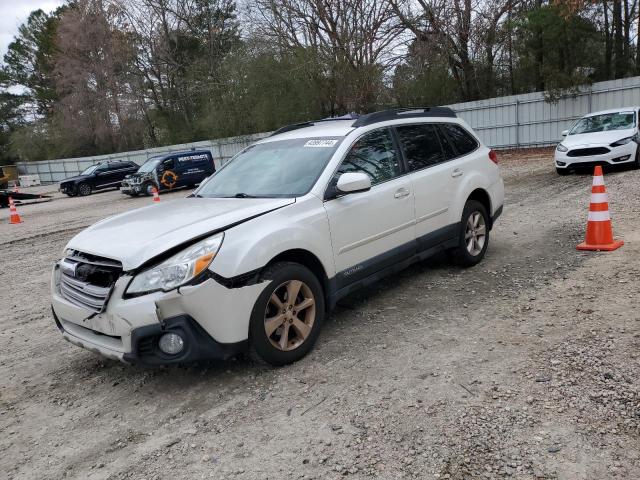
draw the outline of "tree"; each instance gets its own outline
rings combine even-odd
[[[304,52],[304,57],[318,63],[314,72],[322,72],[320,79],[324,86],[323,110],[328,116],[353,111],[368,111],[374,108],[382,88],[384,75],[389,71],[394,59],[391,53],[401,32],[389,3],[375,0],[353,0],[349,2],[338,2],[331,0],[256,0],[257,8],[251,13],[254,21],[274,44],[278,46],[280,55],[297,55]]]
[[[526,82],[526,78],[537,78],[529,72],[539,72],[540,79],[553,99],[565,91],[570,91],[581,85],[588,83],[598,74],[598,68],[602,63],[604,54],[600,35],[594,22],[590,19],[568,11],[561,5],[547,5],[527,12],[518,24],[517,29],[520,82]],[[540,50],[545,54],[540,56]]]
[[[229,0],[114,0],[126,17],[127,27],[136,45],[135,72],[137,78],[136,91],[145,107],[144,115],[152,138],[157,142],[174,143],[206,138],[212,133],[198,130],[198,119],[216,107],[216,102],[219,98],[220,67],[225,57],[240,42],[235,3]]]
[[[141,145],[140,130],[137,126],[139,115],[139,108],[131,92],[130,77],[135,51],[127,35],[120,26],[122,12],[116,7],[101,0],[79,0],[76,5],[62,15],[58,29],[57,44],[58,52],[55,68],[57,90],[60,98],[55,107],[55,111],[68,132],[69,154],[105,153],[127,149],[137,148]]]
[[[53,75],[54,59],[56,51],[55,38],[58,22],[66,7],[62,7],[51,14],[47,14],[41,10],[35,10],[29,16],[26,22],[19,27],[18,34],[14,41],[9,44],[7,52],[4,57],[4,64],[2,68],[2,74],[6,83],[24,90],[22,97],[31,106],[33,115],[46,115],[51,113],[51,109],[57,98]]]
[[[459,90],[459,97],[463,100],[473,100],[493,95],[496,78],[494,67],[501,45],[497,43],[500,32],[503,28],[507,15],[520,1],[514,0],[490,0],[483,2],[472,2],[472,0],[420,0],[416,2],[409,0],[388,0],[403,25],[413,33],[418,41],[424,43],[428,49],[447,61],[447,66]]]

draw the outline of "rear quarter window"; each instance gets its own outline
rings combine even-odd
[[[465,155],[475,150],[479,145],[477,141],[468,131],[458,124],[447,123],[443,124],[440,124],[440,128],[444,135],[456,150],[459,156]]]

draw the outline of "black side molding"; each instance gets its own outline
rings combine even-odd
[[[493,228],[493,225],[498,218],[499,218],[503,211],[503,205],[501,205],[495,212],[491,218],[491,223],[490,228]]]

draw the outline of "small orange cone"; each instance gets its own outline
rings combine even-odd
[[[614,240],[608,205],[608,198],[606,193],[603,174],[601,166],[596,166],[594,172],[591,198],[585,242],[581,243],[576,247],[578,250],[601,251],[611,251],[617,249],[625,243],[621,240]]]
[[[12,197],[9,197],[10,219],[9,223],[12,224],[17,224],[22,223],[22,221],[18,213],[14,203]]]
[[[153,202],[160,202],[160,198],[159,196],[158,189],[155,187],[153,187]]]

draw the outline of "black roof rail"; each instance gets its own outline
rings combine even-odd
[[[314,122],[306,121],[308,122],[303,122],[282,127],[273,132],[270,136],[274,136],[283,133],[306,127],[311,126],[315,123]]]
[[[417,108],[401,108],[379,111],[360,116],[352,125],[354,128],[361,127],[385,121],[406,118],[439,117],[446,117],[457,118],[456,114],[451,108],[445,107],[419,107]]]
[[[334,121],[349,120],[355,120],[359,118],[359,115],[354,113],[350,113],[339,117],[330,117],[317,120],[303,122],[282,127],[275,131],[269,136],[274,136],[283,133],[306,127],[312,126],[318,123]]]

